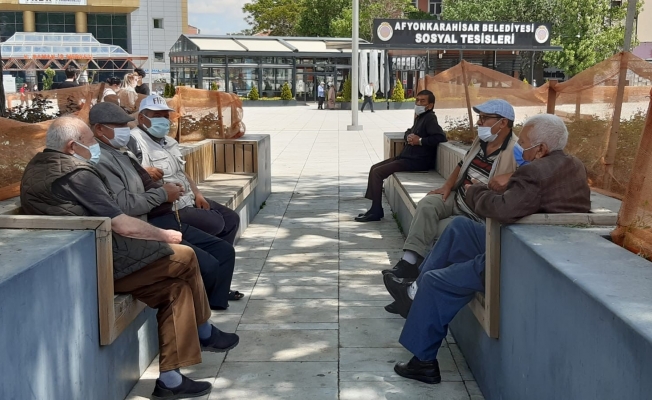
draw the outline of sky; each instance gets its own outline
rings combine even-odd
[[[200,28],[202,34],[223,35],[238,32],[249,27],[244,18],[244,14],[242,10],[243,5],[249,2],[249,0],[188,0],[189,14],[189,24],[196,27]]]

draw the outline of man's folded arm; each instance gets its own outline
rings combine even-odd
[[[466,192],[466,202],[477,214],[486,218],[496,219],[499,223],[512,223],[524,217],[537,213],[540,209],[540,191],[538,183],[534,178],[523,174],[514,174],[510,180],[506,191],[502,194],[492,191],[484,184],[479,183],[470,186]]]

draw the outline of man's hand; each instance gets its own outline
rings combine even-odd
[[[176,183],[167,183],[162,186],[165,190],[167,194],[167,202],[171,203],[179,199],[180,196],[184,193],[183,188],[180,184]]]
[[[164,171],[160,169],[153,167],[146,167],[144,168],[148,173],[154,182],[158,181],[162,179],[164,175]]]
[[[409,134],[407,137],[407,143],[413,146],[420,145],[419,141],[420,139],[420,137],[414,134]]]
[[[491,178],[488,184],[489,189],[497,192],[502,193],[506,190],[508,183],[512,175],[511,173],[495,176]]]
[[[437,194],[443,195],[442,196],[445,202],[451,193],[451,188],[447,186],[444,186],[439,188],[432,191],[428,192],[428,195]]]
[[[177,244],[181,243],[182,239],[182,235],[181,232],[173,230],[163,230],[163,234],[165,239],[164,241],[167,243],[172,244]]]
[[[210,205],[202,195],[196,192],[195,197],[195,207],[201,209],[206,210],[210,210]]]

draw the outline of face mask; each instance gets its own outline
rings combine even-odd
[[[416,115],[420,115],[426,112],[426,106],[421,106],[417,105],[416,107],[415,105],[415,113]]]
[[[96,143],[90,146],[86,146],[76,141],[74,142],[76,144],[88,150],[91,154],[91,158],[87,159],[76,153],[72,156],[78,159],[89,162],[95,165],[99,163],[101,154],[101,150],[99,145],[100,144]]]
[[[157,138],[163,138],[169,133],[170,127],[170,121],[166,118],[160,117],[156,117],[152,118],[146,117],[151,123],[151,127],[147,128],[148,133]]]
[[[478,136],[482,141],[487,142],[493,142],[498,136],[498,134],[492,134],[491,130],[494,126],[500,122],[500,120],[490,127],[479,126],[477,127],[478,135]]]
[[[105,125],[104,126],[109,129],[112,129],[114,133],[114,138],[110,139],[104,136],[114,148],[120,148],[125,147],[128,143],[131,137],[130,133],[130,129],[127,127],[115,128],[111,128]]]
[[[524,151],[526,151],[533,148],[539,146],[537,145],[532,146],[529,148],[525,149],[524,150],[520,144],[517,143],[514,145],[513,152],[516,163],[520,166],[524,166],[530,163],[530,161],[524,159],[523,156]]]

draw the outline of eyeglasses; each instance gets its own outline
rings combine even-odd
[[[502,117],[498,115],[478,115],[478,121],[480,125],[484,125],[484,124],[487,120],[494,119],[501,119]]]

